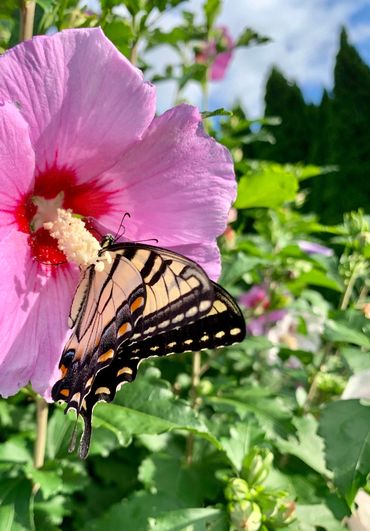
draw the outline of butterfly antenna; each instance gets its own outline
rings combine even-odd
[[[140,240],[135,241],[135,243],[144,243],[153,242],[157,244],[159,243],[159,240],[156,238],[150,238],[152,239]]]
[[[125,229],[123,226],[124,221],[126,217],[131,218],[129,212],[125,212],[122,218],[118,229],[114,237],[115,242],[118,238],[119,238],[124,235],[125,231]],[[120,233],[120,232],[122,228],[122,233]]]

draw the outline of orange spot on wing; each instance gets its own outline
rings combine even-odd
[[[127,332],[131,330],[131,326],[130,323],[129,323],[125,322],[127,323],[122,324],[120,328],[118,330],[117,336],[120,337],[122,336]]]
[[[67,397],[69,396],[70,392],[70,390],[68,389],[63,389],[60,391],[60,395]]]
[[[62,364],[60,367],[61,375],[62,373],[62,377],[63,379],[66,375],[68,371],[68,369]]]
[[[109,349],[109,350],[100,356],[99,355],[98,362],[101,363],[102,363],[112,358],[113,358],[114,354],[114,350],[113,349]]]
[[[142,306],[144,302],[144,298],[142,296],[138,296],[133,302],[130,307],[130,311],[133,313],[136,310],[141,306]]]

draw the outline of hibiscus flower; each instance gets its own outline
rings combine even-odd
[[[215,36],[202,46],[196,55],[196,62],[203,64],[207,64],[210,66],[209,73],[209,78],[213,81],[218,81],[224,79],[227,69],[232,57],[234,46],[234,41],[229,32],[228,28],[224,26],[215,27]]]
[[[125,211],[131,216],[125,219],[125,237],[133,241],[157,239],[158,245],[172,249],[198,262],[214,280],[221,270],[216,237],[224,231],[230,206],[235,194],[235,182],[231,158],[227,150],[205,134],[198,109],[188,105],[179,106],[155,118],[155,87],[143,80],[142,73],[120,54],[99,29],[67,30],[52,36],[40,36],[16,46],[0,57],[0,259],[2,273],[0,280],[1,307],[0,392],[3,396],[11,395],[30,381],[37,392],[50,399],[50,388],[58,376],[57,365],[68,334],[67,319],[71,302],[80,275],[77,265],[69,261],[43,223],[53,222],[59,208],[83,219],[91,218],[112,234],[116,233]]]

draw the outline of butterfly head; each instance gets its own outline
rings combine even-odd
[[[109,234],[106,234],[102,239],[100,243],[101,248],[104,249],[114,244],[116,240],[116,239],[113,235]]]

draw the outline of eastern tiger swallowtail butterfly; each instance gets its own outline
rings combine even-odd
[[[69,325],[73,331],[63,351],[59,366],[62,375],[52,388],[52,400],[67,402],[66,411],[73,409],[84,418],[84,430],[80,444],[80,457],[85,458],[88,452],[91,435],[91,419],[94,406],[99,401],[111,402],[121,384],[134,381],[140,361],[150,357],[219,347],[242,341],[245,336],[245,322],[239,307],[233,299],[222,287],[210,280],[201,267],[191,260],[172,251],[150,245],[134,243],[113,243],[110,237],[103,239],[101,253],[110,252],[112,263],[102,271],[97,271],[93,264],[84,271],[73,300],[69,317]]]

